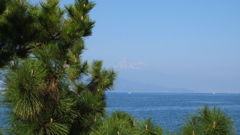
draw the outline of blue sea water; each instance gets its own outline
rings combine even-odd
[[[206,104],[210,106],[216,105],[222,108],[223,111],[225,112],[235,120],[234,124],[235,124],[237,135],[240,135],[240,94],[203,94],[195,93],[189,94],[183,93],[185,94],[161,93],[134,93],[128,94],[130,93],[107,92],[106,95],[107,108],[106,108],[109,113],[113,111],[120,110],[131,114],[138,119],[142,118],[151,117],[153,121],[157,124],[170,131],[177,131],[182,122],[184,118],[188,113],[196,111],[198,107],[204,106]],[[0,106],[0,129],[5,125],[2,124],[4,108]]]
[[[215,105],[219,106],[225,113],[233,118],[237,134],[240,134],[240,94],[228,94],[220,93],[222,94],[198,93],[180,93],[176,94],[172,93],[128,93],[108,92],[106,95],[107,108],[106,108],[109,113],[113,111],[120,110],[129,113],[138,119],[142,118],[151,117],[153,121],[157,124],[161,126],[166,130],[167,129],[172,132],[177,131],[179,126],[182,125],[183,120],[188,113],[194,112],[200,107],[207,105],[211,107]]]

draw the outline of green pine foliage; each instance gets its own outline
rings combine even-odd
[[[180,127],[180,128],[181,133],[178,134],[187,135],[231,135],[235,134],[235,131],[232,118],[227,115],[222,111],[221,111],[219,107],[215,106],[211,109],[209,106],[205,105],[204,107],[198,109],[198,110],[195,114],[191,114],[187,116],[186,121],[183,126]]]
[[[101,117],[105,114],[105,91],[111,89],[116,75],[114,71],[102,68],[102,61],[95,61],[91,64],[81,60],[81,55],[85,47],[84,41],[84,37],[91,35],[91,29],[93,28],[94,22],[90,20],[88,14],[95,4],[86,0],[76,0],[74,4],[67,5],[63,8],[59,7],[59,0],[47,0],[37,5],[32,5],[24,0],[10,0],[8,1],[1,1],[0,12],[0,50],[1,60],[0,66],[4,66],[5,74],[5,81],[6,93],[3,100],[6,108],[10,108],[6,115],[8,115],[9,134],[30,135],[36,134],[43,135],[66,135],[70,134],[75,135],[84,134],[88,134],[98,126],[101,121]]]
[[[155,124],[151,119],[152,118],[145,118],[147,119],[143,119],[137,122],[136,127],[134,130],[134,134],[137,135],[163,135],[163,131],[161,127]]]
[[[112,114],[103,120],[103,122],[99,125],[98,129],[94,130],[90,135],[124,135],[129,135],[133,134],[133,130],[135,126],[134,123],[135,121],[132,116],[126,113],[119,111],[114,111],[116,112],[112,112]]]
[[[91,135],[115,135],[113,134],[120,135],[163,135],[163,131],[161,127],[157,125],[149,118],[139,120],[135,120],[132,116],[124,112],[120,111],[116,111],[114,112],[106,118],[103,121],[98,128],[98,129],[91,132]]]

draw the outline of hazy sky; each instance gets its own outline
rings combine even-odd
[[[83,55],[83,59],[91,60],[95,59],[104,61],[106,67],[113,65],[122,58],[128,58],[136,62],[145,62],[146,68],[151,69],[167,76],[173,76],[172,84],[170,79],[159,85],[177,87],[182,87],[205,92],[207,91],[224,92],[240,92],[240,0],[233,0],[229,1],[225,0],[146,0],[100,0],[95,1],[96,5],[90,14],[91,19],[97,21],[93,30],[93,35],[86,39],[86,50]],[[74,2],[72,0],[62,0],[61,4]]]

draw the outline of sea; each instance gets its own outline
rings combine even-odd
[[[151,117],[154,123],[161,126],[165,131],[173,132],[178,131],[178,127],[182,125],[186,116],[192,112],[196,112],[199,107],[203,107],[205,105],[209,105],[210,108],[216,105],[221,108],[222,111],[233,118],[236,130],[236,134],[240,135],[240,94],[232,93],[136,93],[106,92],[106,101],[107,105],[106,109],[109,114],[113,111],[123,111],[128,113],[132,115],[136,119],[142,119],[146,118]],[[3,120],[3,115],[4,109],[0,104],[0,128],[4,127]]]
[[[240,135],[240,94],[232,93],[131,93],[111,92],[107,92],[106,95],[107,110],[109,114],[113,111],[122,111],[126,112],[130,114],[137,119],[142,119],[146,118],[151,117],[154,123],[161,126],[165,131],[174,132],[178,131],[179,126],[183,125],[184,119],[187,115],[197,111],[198,107],[202,107],[207,104],[210,108],[216,105],[221,108],[221,110],[233,119],[237,135]]]

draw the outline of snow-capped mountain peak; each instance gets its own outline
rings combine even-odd
[[[126,58],[123,58],[120,60],[114,65],[113,66],[114,69],[129,69],[136,70],[140,70],[144,69],[145,64],[142,62],[134,62]]]

